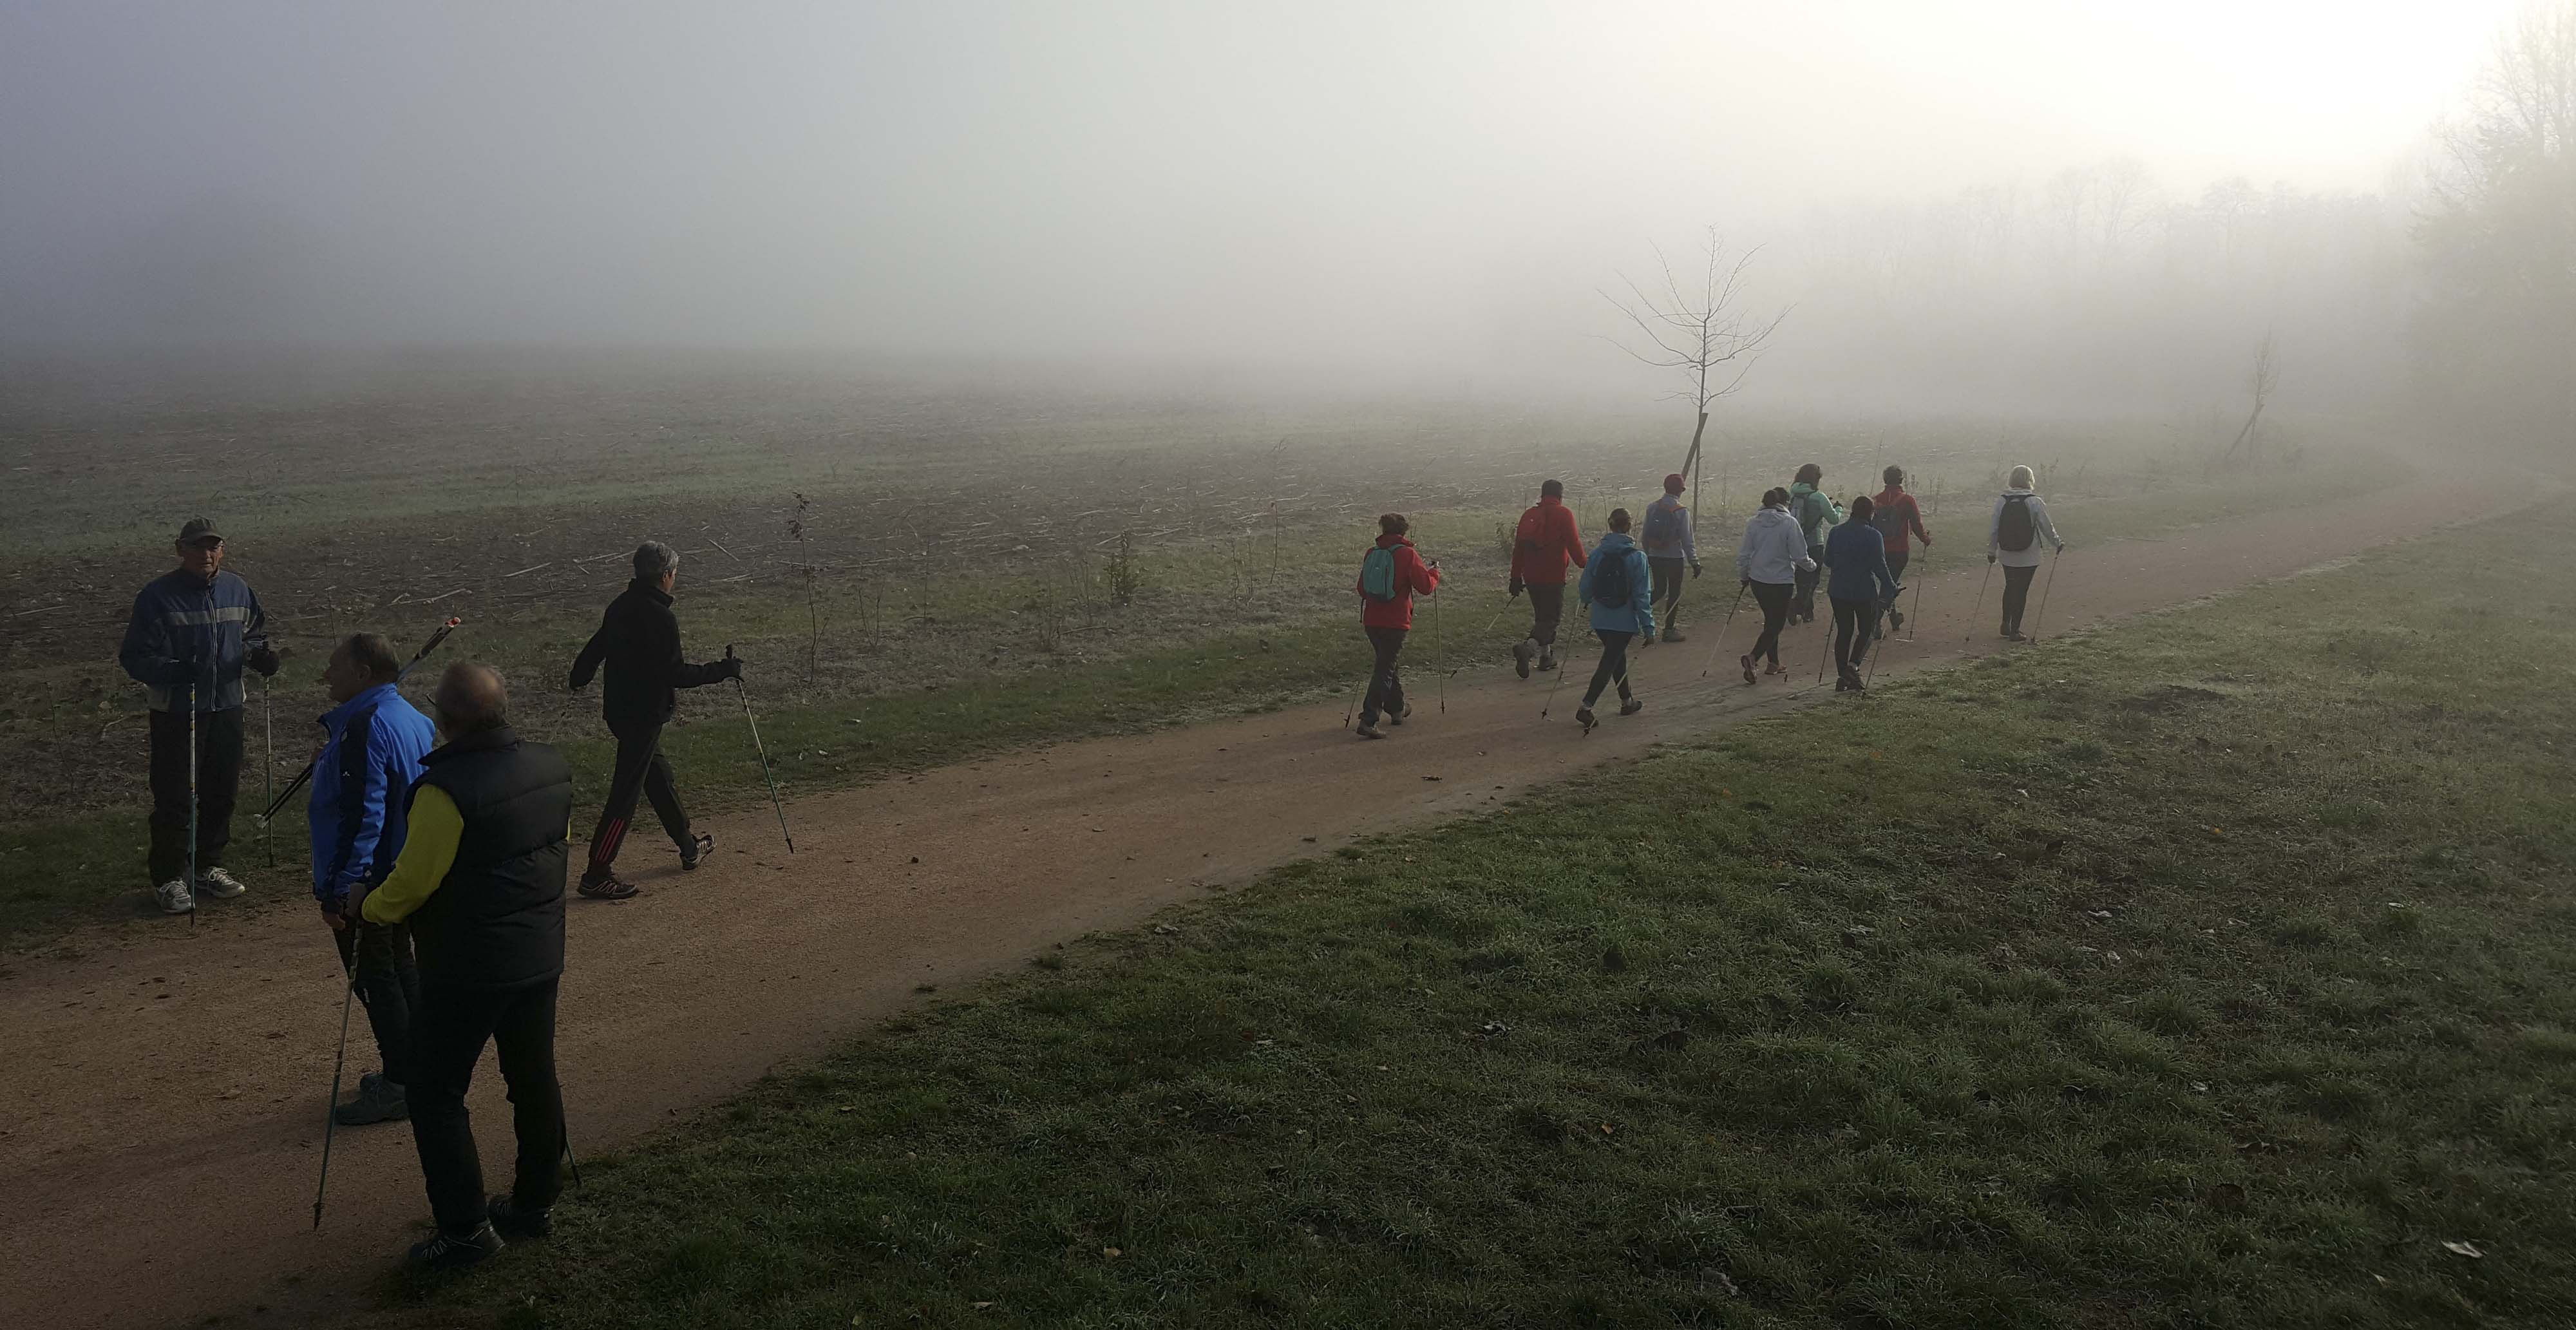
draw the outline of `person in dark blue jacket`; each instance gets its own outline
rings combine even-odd
[[[192,913],[197,892],[228,900],[246,889],[222,867],[244,754],[243,670],[273,676],[280,660],[270,647],[260,602],[240,576],[221,571],[225,541],[210,520],[200,517],[183,525],[175,545],[179,567],[145,586],[136,598],[118,658],[126,672],[149,690],[149,779],[153,800],[148,864],[157,902],[167,914]],[[195,808],[191,806],[191,749],[196,753]],[[192,860],[188,831],[193,812],[197,832]]]
[[[1587,733],[1597,722],[1591,707],[1614,684],[1621,701],[1620,715],[1635,715],[1644,704],[1633,696],[1628,677],[1628,647],[1633,639],[1651,647],[1656,637],[1651,569],[1645,554],[1629,535],[1631,516],[1623,507],[1608,514],[1609,530],[1586,561],[1578,589],[1581,600],[1588,607],[1591,626],[1602,645],[1602,655],[1575,719]]]
[[[1837,691],[1861,691],[1864,686],[1859,665],[1876,634],[1881,604],[1894,602],[1902,590],[1889,569],[1884,539],[1871,523],[1872,502],[1867,496],[1853,499],[1848,521],[1832,529],[1825,542],[1825,561],[1831,570],[1828,588],[1835,624],[1834,657],[1838,672]]]
[[[332,1110],[339,1123],[352,1126],[407,1117],[412,1010],[420,1003],[420,985],[407,925],[365,926],[349,916],[347,905],[352,889],[382,882],[406,840],[408,792],[424,769],[422,758],[435,747],[435,725],[396,690],[401,664],[388,640],[370,633],[346,638],[333,652],[322,678],[335,707],[319,719],[327,738],[317,758],[308,812],[315,898],[368,1012],[383,1071],[361,1076],[356,1097]]]

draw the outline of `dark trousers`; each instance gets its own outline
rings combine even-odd
[[[2005,566],[2003,570],[2005,581],[2002,605],[2002,631],[2007,634],[2019,632],[2030,586],[2039,569],[2037,565],[2023,567]]]
[[[1369,626],[1364,631],[1373,649],[1375,658],[1369,684],[1361,706],[1360,717],[1363,724],[1373,723],[1382,712],[1400,717],[1405,711],[1404,694],[1398,670],[1397,659],[1407,635],[1406,629]]]
[[[1556,641],[1566,593],[1565,583],[1526,583],[1526,588],[1533,614],[1533,624],[1530,637],[1543,648],[1551,648]]]
[[[1763,629],[1748,654],[1757,658],[1766,658],[1775,667],[1779,662],[1779,640],[1793,601],[1794,592],[1792,584],[1774,584],[1756,581],[1751,583],[1751,590],[1763,617]]]
[[[1685,560],[1679,557],[1650,557],[1648,561],[1650,572],[1650,600],[1656,611],[1659,628],[1666,633],[1677,624],[1677,609],[1681,600],[1686,573]]]
[[[441,1233],[466,1236],[484,1223],[488,1212],[481,1167],[464,1099],[486,1042],[494,1044],[513,1110],[517,1155],[512,1201],[520,1210],[539,1210],[551,1205],[560,1192],[559,1162],[564,1152],[562,1099],[555,1072],[554,1039],[558,979],[506,989],[433,988],[427,991],[414,1019],[413,1078],[406,1086],[411,1125],[433,1214]]]
[[[1806,552],[1815,567],[1795,572],[1793,612],[1811,621],[1815,615],[1815,593],[1824,574],[1823,560],[1825,551],[1822,545],[1810,545]]]
[[[591,841],[585,881],[609,874],[637,806],[639,793],[648,796],[666,834],[685,853],[693,849],[692,827],[677,795],[669,765],[658,746],[661,724],[611,727],[619,743],[612,783]]]
[[[1877,628],[1881,603],[1873,598],[1850,600],[1834,597],[1831,604],[1835,627],[1833,653],[1838,673],[1856,676]]]
[[[353,971],[359,1000],[364,1004],[386,1080],[407,1087],[412,1083],[411,1066],[414,1015],[421,1003],[420,984],[407,924],[357,925],[335,931],[334,937],[345,967]]]
[[[189,713],[176,710],[149,712],[149,780],[152,797],[148,867],[154,885],[176,880],[187,871],[189,806]],[[237,708],[196,714],[197,775],[196,782],[197,821],[196,866],[200,871],[221,865],[230,834],[244,752],[244,711]]]
[[[1906,569],[1910,563],[1910,550],[1903,552],[1891,552],[1886,555],[1891,579],[1901,583]],[[1894,599],[1882,597],[1879,603],[1882,610],[1895,608]]]
[[[1582,703],[1588,709],[1614,684],[1618,695],[1624,702],[1633,696],[1628,680],[1627,654],[1629,645],[1635,634],[1625,631],[1595,629],[1595,635],[1601,642],[1602,654]]]

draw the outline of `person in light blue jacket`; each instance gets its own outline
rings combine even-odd
[[[1591,708],[1614,684],[1621,700],[1621,716],[1637,714],[1644,704],[1634,697],[1628,680],[1627,651],[1632,639],[1650,647],[1656,640],[1651,571],[1646,556],[1629,535],[1631,515],[1623,508],[1613,510],[1608,518],[1609,532],[1601,539],[1585,563],[1578,594],[1589,609],[1590,624],[1602,644],[1602,656],[1575,718],[1587,733],[1598,722]]]

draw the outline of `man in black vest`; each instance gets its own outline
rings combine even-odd
[[[411,924],[422,993],[414,1012],[409,1111],[438,1234],[409,1250],[414,1262],[435,1269],[480,1262],[513,1239],[542,1237],[552,1230],[548,1209],[560,1191],[559,1162],[564,1150],[563,1113],[553,1051],[557,988],[564,961],[564,906],[572,793],[571,768],[552,747],[520,740],[508,726],[503,680],[488,666],[461,661],[445,671],[433,700],[444,745],[427,754],[410,795],[407,837],[391,874],[371,891],[353,887],[349,907],[371,925]],[[518,1151],[514,1189],[487,1202],[464,1098],[486,1042],[494,1043],[512,1104]]]
[[[678,798],[669,765],[659,749],[659,734],[676,710],[676,689],[702,686],[741,676],[740,661],[731,658],[700,664],[689,664],[682,655],[678,624],[671,607],[679,554],[661,542],[647,541],[633,555],[634,579],[604,613],[602,624],[572,666],[569,683],[574,692],[584,688],[604,663],[603,716],[617,741],[616,766],[578,889],[585,897],[625,900],[639,889],[614,875],[613,866],[640,794],[648,796],[665,831],[680,851],[682,870],[696,870],[712,847],[712,836],[694,832]]]

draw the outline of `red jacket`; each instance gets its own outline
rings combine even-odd
[[[1901,489],[1891,486],[1873,498],[1873,525],[1880,524],[1879,514],[1894,510],[1901,514],[1892,531],[1881,525],[1885,548],[1889,554],[1905,554],[1909,552],[1908,532],[1928,546],[1931,541],[1921,522],[1920,509],[1915,497]]]
[[[1585,567],[1585,553],[1575,517],[1559,498],[1544,496],[1521,516],[1516,533],[1511,575],[1526,584],[1562,585],[1566,582],[1568,560],[1575,567]]]
[[[1410,630],[1413,618],[1413,595],[1434,593],[1439,581],[1438,571],[1421,561],[1409,539],[1401,535],[1381,535],[1376,542],[1377,548],[1393,548],[1397,583],[1396,594],[1391,600],[1381,601],[1367,595],[1355,581],[1355,589],[1362,597],[1364,627]]]

